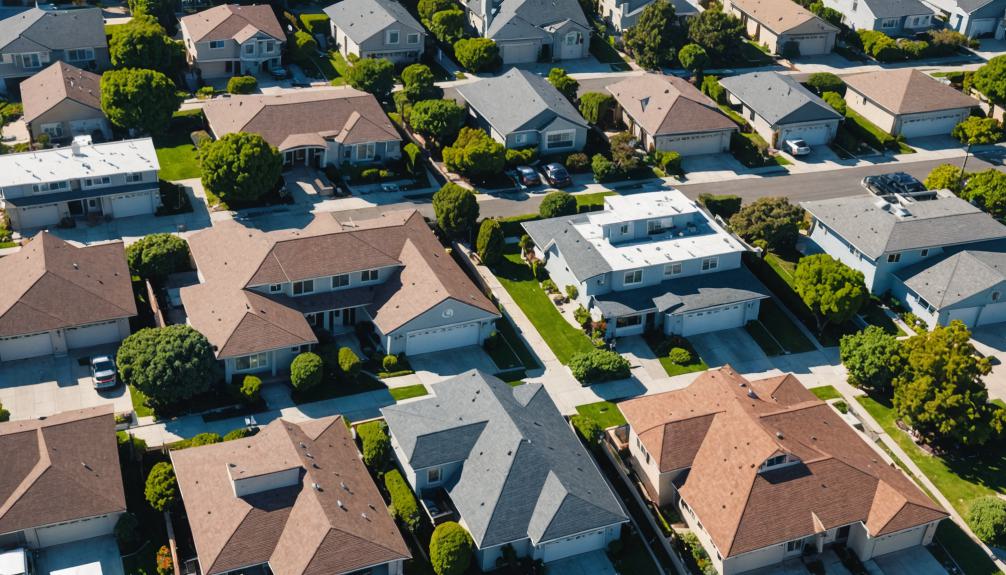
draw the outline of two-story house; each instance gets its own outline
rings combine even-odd
[[[324,9],[329,17],[332,37],[336,42],[338,50],[345,56],[353,55],[363,58],[383,58],[397,64],[417,62],[423,55],[427,33],[425,29],[398,0],[343,0]]]
[[[67,219],[109,219],[155,213],[160,203],[158,176],[159,164],[152,140],[148,138],[93,144],[88,136],[78,136],[69,147],[0,155],[0,205],[8,214],[13,229],[19,231],[56,225]]]
[[[989,38],[994,37],[1000,39],[1006,35],[1006,0],[924,0],[924,2],[935,10],[938,19],[946,22],[946,28],[959,32],[971,38]]]
[[[270,5],[243,5],[223,4],[180,19],[182,36],[189,64],[205,79],[219,78],[242,75],[259,75],[281,66],[281,55],[286,36]]]
[[[587,58],[589,53],[591,26],[577,0],[466,0],[461,3],[467,14],[469,22],[479,35],[494,40],[498,46],[502,63],[507,66],[522,63],[549,62]]]
[[[867,195],[802,203],[812,217],[809,237],[819,249],[864,274],[867,287],[875,294],[890,292],[930,326],[945,325],[956,318],[971,327],[1006,321],[1006,308],[1003,260],[1006,253],[1006,227],[977,207],[945,190],[902,195],[879,196]]]
[[[598,11],[601,17],[616,31],[621,33],[635,25],[645,8],[651,4],[654,0],[600,0]],[[689,19],[701,13],[704,9],[698,1],[680,0],[674,0],[670,2],[675,7],[675,16],[680,24],[686,25]]]
[[[522,225],[533,240],[535,256],[544,262],[551,278],[560,288],[569,285],[577,286],[579,303],[608,320],[608,337],[635,335],[651,330],[659,330],[666,334],[689,335],[739,327],[757,318],[761,300],[770,297],[770,293],[742,264],[741,257],[748,247],[679,190],[671,190],[605,197],[604,211],[526,222]]]
[[[224,364],[227,379],[234,373],[278,372],[287,369],[294,356],[318,342],[316,331],[336,334],[354,330],[357,323],[370,322],[374,337],[388,354],[416,354],[481,344],[493,331],[499,312],[446,252],[418,211],[389,212],[370,220],[339,222],[332,213],[319,215],[304,229],[265,232],[233,222],[223,222],[188,238],[201,283],[181,289],[180,294],[190,325],[205,335]]]
[[[836,10],[842,14],[843,22],[855,30],[873,30],[882,32],[893,37],[911,37],[932,28],[934,11],[919,0],[825,0],[825,6]]]
[[[897,551],[930,544],[940,521],[948,514],[840,418],[836,410],[816,397],[793,374],[749,381],[728,366],[703,373],[686,388],[619,403],[628,425],[628,448],[632,464],[653,502],[677,509],[707,553],[718,574],[733,575],[803,557],[816,557],[829,547],[842,545],[862,561]]]
[[[457,521],[469,531],[475,546],[475,564],[483,573],[497,568],[497,560],[509,554],[549,562],[606,548],[609,543],[618,540],[628,516],[592,458],[554,404],[543,385],[535,382],[513,387],[495,377],[474,369],[433,385],[431,397],[383,408],[394,454],[432,522]]]
[[[22,82],[20,87],[24,109],[24,120],[34,141],[44,134],[52,142],[64,142],[80,135],[95,136],[108,140],[112,135],[111,125],[101,107],[100,75],[58,61],[34,76]]]
[[[88,8],[44,9],[35,7],[0,20],[0,93],[15,92],[21,81],[39,72],[51,63],[62,61],[87,70],[100,72],[110,66],[110,61],[101,8]]]

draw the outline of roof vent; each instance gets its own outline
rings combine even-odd
[[[320,492],[322,491],[322,489],[319,483],[315,482],[312,484],[313,489]]]
[[[338,507],[344,510],[348,510],[347,509],[342,500],[337,500],[337,503]]]
[[[776,432],[776,437],[779,439],[784,439],[784,436],[781,430]]]

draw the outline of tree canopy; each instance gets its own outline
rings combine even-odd
[[[449,521],[436,526],[430,541],[430,559],[436,575],[462,575],[470,565],[473,546],[472,538],[466,530],[456,522]]]
[[[170,38],[164,29],[153,16],[141,13],[126,24],[118,25],[110,38],[108,48],[112,65],[118,68],[141,68],[152,69],[171,74],[184,62],[185,53],[183,44]]]
[[[703,47],[697,44],[691,43],[682,47],[678,54],[678,58],[683,68],[695,74],[700,74],[709,65],[710,61],[708,54]]]
[[[452,9],[456,9],[457,6],[454,0],[419,0],[417,7],[417,10],[422,20],[428,21],[438,12]]]
[[[226,202],[253,202],[274,188],[281,175],[282,165],[282,158],[279,152],[268,144],[259,134],[238,132],[225,135],[217,141],[206,143],[200,150],[202,166],[202,182],[205,188]]]
[[[941,164],[933,169],[925,179],[924,184],[927,189],[948,189],[956,193],[960,193],[963,182],[966,177],[962,178],[962,172],[960,167],[950,164]]]
[[[448,236],[454,238],[466,238],[474,227],[479,213],[479,208],[475,197],[472,191],[453,183],[449,182],[433,195],[432,202],[438,226]]]
[[[189,269],[189,249],[186,241],[180,237],[169,233],[158,233],[148,235],[129,245],[126,249],[126,257],[131,273],[140,277],[158,282],[163,281],[169,274]]]
[[[614,106],[615,101],[613,96],[609,94],[598,92],[587,92],[580,97],[579,108],[580,112],[589,123],[594,124],[598,124],[605,121],[608,113]]]
[[[547,78],[548,82],[567,98],[570,102],[575,104],[577,100],[577,94],[579,87],[579,82],[568,75],[564,69],[555,67],[551,69]]]
[[[647,70],[657,70],[670,64],[675,59],[675,37],[681,35],[676,33],[677,20],[673,4],[665,0],[656,0],[644,8],[636,24],[625,31],[623,37],[626,50],[633,56],[638,64]]]
[[[962,143],[968,145],[976,145],[993,144],[997,142],[1002,138],[1003,132],[1003,128],[999,121],[993,118],[987,118],[971,116],[955,126],[952,131],[951,135]]]
[[[971,502],[967,515],[967,522],[976,536],[983,541],[991,545],[1001,546],[1006,540],[1006,501],[995,495],[989,495],[977,499]]]
[[[465,108],[452,100],[438,99],[436,100],[423,100],[413,105],[409,117],[409,124],[416,131],[424,136],[431,137],[441,144],[455,139],[459,131],[464,124],[466,115]]]
[[[478,128],[462,127],[454,144],[443,149],[443,159],[447,168],[451,171],[476,179],[499,173],[503,170],[505,163],[505,147]]]
[[[177,481],[172,464],[165,462],[159,462],[152,467],[146,480],[144,494],[148,503],[155,511],[163,511],[172,507],[179,497]]]
[[[1006,104],[1006,55],[1001,55],[991,59],[985,64],[976,70],[972,78],[972,86],[992,101],[1001,105]]]
[[[504,236],[499,220],[489,218],[482,221],[477,237],[476,250],[482,262],[487,265],[492,266],[499,262],[503,258]]]
[[[151,407],[155,408],[176,405],[194,396],[209,390],[220,378],[219,368],[211,345],[203,335],[188,325],[177,324],[159,328],[144,328],[126,338],[118,349],[117,362],[120,375],[125,383],[133,386],[146,396]]]
[[[799,226],[804,216],[804,211],[800,206],[792,204],[786,197],[763,197],[743,207],[729,219],[730,228],[749,242],[761,240],[766,242],[771,250],[786,251],[794,249],[799,233]]]
[[[320,356],[312,352],[302,352],[297,355],[292,362],[290,368],[290,376],[291,384],[294,389],[302,392],[315,387],[321,383],[324,375],[323,370],[323,364]]]
[[[141,14],[145,14],[154,17],[157,21],[166,31],[169,35],[173,35],[177,30],[177,19],[175,15],[180,6],[178,0],[129,0],[127,3],[134,20]]]
[[[961,197],[974,203],[996,218],[1006,217],[1006,174],[993,168],[984,171],[969,175],[960,193]]]
[[[896,336],[887,333],[880,327],[871,325],[859,332],[843,336],[840,341],[840,359],[847,369],[850,384],[887,394],[891,391],[891,385],[894,377],[902,367],[901,348]]]
[[[352,87],[372,94],[380,100],[387,100],[394,86],[394,66],[389,60],[382,58],[360,58],[349,69],[346,80]]]
[[[863,273],[850,267],[826,254],[817,254],[801,258],[794,273],[794,288],[803,301],[814,313],[817,319],[819,333],[829,323],[840,324],[852,319],[869,299],[869,291],[865,285]]]
[[[745,28],[741,20],[732,15],[728,15],[720,9],[711,8],[702,12],[690,20],[688,36],[690,41],[703,47],[713,62],[722,61],[736,55],[739,51],[745,37]]]
[[[833,92],[837,93],[841,96],[845,96],[846,86],[843,80],[835,74],[828,72],[818,72],[810,75],[806,82],[807,87],[822,97],[825,92]]]
[[[575,198],[569,193],[562,191],[554,191],[549,193],[543,198],[539,208],[539,213],[542,218],[549,218],[561,216],[572,215],[577,213],[577,204]]]
[[[431,32],[438,39],[443,42],[453,44],[457,42],[463,38],[466,19],[463,11],[457,8],[452,8],[436,12],[432,17],[428,26]]]
[[[468,38],[457,40],[454,45],[455,55],[459,63],[466,69],[472,72],[479,72],[488,71],[497,66],[499,62],[499,49],[495,41],[487,38]]]
[[[435,97],[439,91],[435,85],[435,78],[428,65],[418,63],[414,63],[404,68],[401,74],[403,89],[410,101],[417,102]]]
[[[822,99],[837,112],[842,116],[846,116],[847,112],[847,103],[838,92],[831,91],[827,91],[822,94]]]
[[[128,129],[135,129],[148,134],[158,133],[167,130],[173,114],[180,106],[182,100],[176,93],[176,85],[164,74],[154,70],[133,68],[105,71],[101,81],[101,108],[111,122],[117,126]]]

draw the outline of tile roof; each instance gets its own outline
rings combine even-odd
[[[513,387],[488,374],[473,370],[433,385],[431,398],[385,407],[382,411],[391,431],[413,469],[465,460],[458,480],[445,488],[479,548],[484,548],[529,538],[536,544],[628,521],[625,510],[541,384],[529,384]]]
[[[896,276],[906,285],[938,309],[943,309],[963,302],[985,290],[990,289],[1006,282],[1006,253],[975,250],[964,250],[942,258],[926,260],[895,272]]]
[[[715,103],[686,80],[679,77],[648,73],[618,82],[607,87],[623,110],[648,133],[654,136],[728,130],[738,130],[737,125],[721,111]]]
[[[750,382],[728,367],[707,371],[686,388],[622,402],[618,406],[649,452],[655,456],[661,473],[686,468],[690,469],[678,492],[694,511],[724,558],[812,535],[824,530],[862,521],[874,537],[943,519],[948,515],[895,467],[888,464],[827,405],[809,392],[793,374]],[[786,453],[800,462],[758,472],[767,458]]]
[[[180,18],[181,24],[188,33],[193,42],[235,39],[241,42],[253,36],[256,31],[261,31],[280,41],[285,41],[285,33],[270,5],[244,5],[224,4]]]
[[[77,48],[107,48],[107,41],[104,30],[104,21],[101,9],[96,7],[84,8],[69,8],[54,10],[45,10],[35,7],[4,19],[0,21],[0,51],[20,37],[39,46],[55,50],[63,50]]]
[[[0,475],[0,534],[127,511],[121,476],[112,406],[107,406],[64,412],[41,419],[12,421],[0,424],[0,459],[5,467]]]
[[[770,292],[745,266],[738,268],[668,280],[652,286],[629,290],[615,291],[593,296],[594,302],[600,309],[605,317],[617,317],[657,309],[660,313],[681,314],[713,307],[772,297]]]
[[[0,288],[0,337],[30,334],[130,317],[137,314],[128,267],[122,242],[113,242],[82,247],[76,247],[43,230],[16,253],[0,259],[0,277],[5,278]]]
[[[467,103],[481,114],[490,125],[500,133],[506,135],[517,131],[544,128],[557,117],[561,117],[575,124],[585,128],[589,125],[576,108],[544,78],[526,70],[512,68],[501,76],[482,79],[458,86],[456,90]]]
[[[790,0],[730,0],[731,4],[775,34],[807,34],[831,32],[837,32],[839,29],[815,15],[809,10]]]
[[[843,117],[822,100],[804,87],[790,76],[772,72],[756,72],[723,78],[719,81],[724,88],[773,125],[780,125],[814,121],[839,120]]]
[[[408,11],[404,6],[395,0],[343,0],[329,6],[323,10],[338,28],[352,39],[355,43],[360,44],[383,31],[392,24],[400,23],[420,32],[425,32],[424,28]],[[403,44],[405,39],[400,39]]]
[[[203,574],[212,575],[268,562],[271,572],[277,575],[315,575],[347,573],[410,557],[410,553],[369,474],[340,415],[297,423],[280,419],[272,421],[253,437],[170,452]],[[257,480],[262,487],[241,485]]]
[[[251,95],[214,99],[205,105],[204,113],[212,130],[217,137],[236,132],[259,133],[268,143],[282,150],[303,145],[325,146],[324,139],[333,139],[345,145],[370,142],[397,141],[401,138],[373,95],[350,88],[334,88],[326,90],[317,90],[285,93],[280,95]]]
[[[42,71],[21,82],[20,87],[24,108],[24,121],[31,122],[65,100],[71,100],[101,113],[100,76],[62,62],[56,62]]]
[[[866,97],[892,114],[910,114],[976,107],[980,102],[947,85],[943,84],[930,76],[912,68],[861,73],[843,76],[842,79],[850,89]]]

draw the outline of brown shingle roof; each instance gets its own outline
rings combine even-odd
[[[285,34],[271,7],[267,5],[249,5],[243,6],[224,4],[181,18],[181,24],[187,31],[193,42],[234,39],[240,42],[254,35],[255,30],[261,31],[280,41],[285,41]]]
[[[789,0],[730,0],[732,5],[763,25],[766,29],[775,34],[804,34],[837,31],[836,27],[823,20],[798,4]]]
[[[211,575],[267,562],[275,575],[314,575],[346,573],[410,557],[410,553],[370,476],[340,415],[296,424],[282,419],[273,421],[253,437],[172,452],[171,456],[203,574]],[[234,484],[252,476],[271,483],[272,488],[237,497]]]
[[[685,389],[622,402],[620,409],[649,452],[657,457],[661,472],[690,467],[679,493],[696,514],[723,556],[733,556],[856,522],[863,522],[873,537],[938,520],[948,516],[897,469],[887,465],[829,406],[815,397],[792,375],[750,382],[728,367],[706,372]],[[758,473],[765,459],[784,453],[799,458],[800,463]]]
[[[939,81],[915,69],[908,68],[895,70],[886,70],[849,75],[842,78],[849,87],[893,114],[908,114],[974,107],[979,105],[978,101]]]
[[[24,108],[24,121],[31,122],[63,101],[68,99],[100,111],[100,76],[62,62],[56,62],[44,70],[22,82],[20,86]]]
[[[0,259],[0,275],[4,280],[0,285],[0,336],[22,335],[107,321],[134,316],[137,312],[122,241],[83,247],[76,247],[44,231],[38,234],[17,253]]]
[[[653,136],[737,129],[736,124],[720,111],[716,104],[687,81],[678,77],[653,74],[646,74],[624,80],[607,87],[618,103],[629,116],[648,133]]]
[[[0,534],[36,527],[125,511],[126,506],[119,465],[112,406],[94,408],[65,412],[39,420],[12,421],[0,424],[0,459],[3,463],[3,471],[0,475]]]
[[[397,141],[401,138],[373,95],[347,87],[287,93],[280,95],[253,95],[216,99],[205,104],[204,113],[214,134],[218,137],[235,132],[251,132],[259,134],[272,145],[282,150],[303,145],[323,145],[322,138],[333,139],[345,145],[367,142]]]

